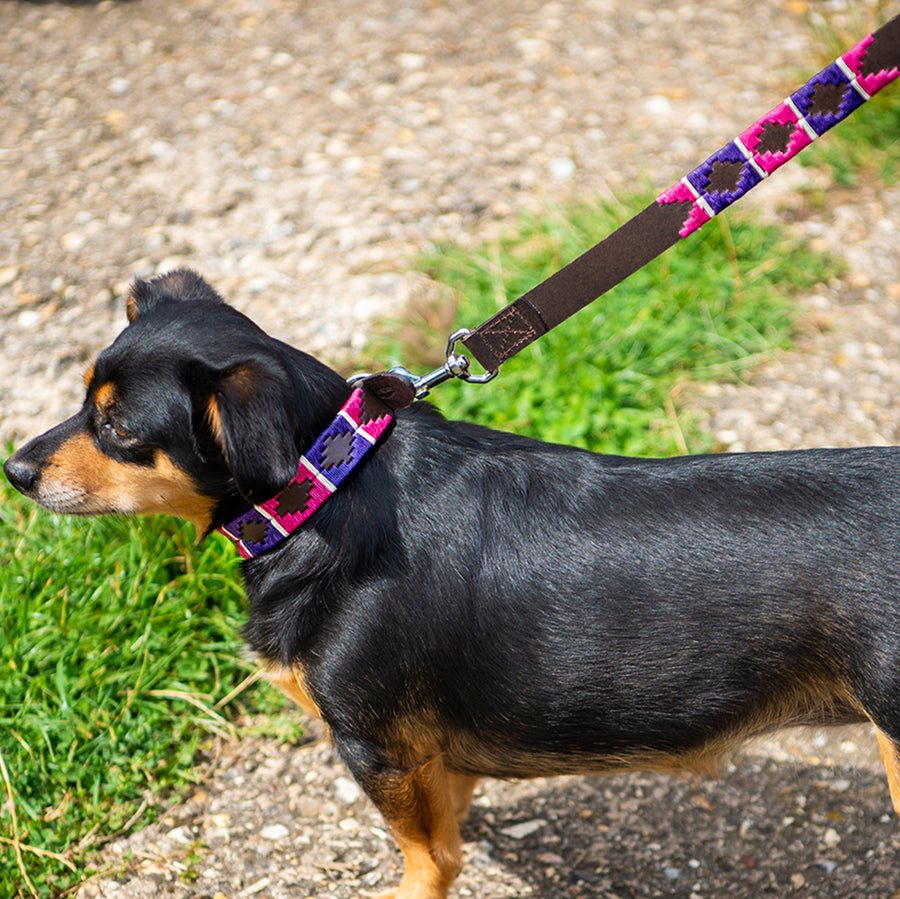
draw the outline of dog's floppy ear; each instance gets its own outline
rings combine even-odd
[[[262,503],[282,490],[296,476],[299,457],[295,436],[295,422],[291,413],[293,398],[286,373],[277,363],[267,360],[253,360],[236,364],[210,377],[208,372],[205,406],[207,423],[241,495],[251,503]]]
[[[164,301],[205,301],[223,303],[222,299],[210,285],[197,273],[188,269],[179,269],[149,280],[135,279],[131,286],[126,303],[126,313],[129,323],[133,323],[139,316],[145,314]]]

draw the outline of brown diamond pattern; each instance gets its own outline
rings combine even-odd
[[[381,399],[374,395],[371,391],[364,389],[363,392],[360,413],[361,423],[366,424],[375,419],[380,418],[389,413],[389,409]]]
[[[821,81],[814,89],[808,112],[811,115],[836,115],[840,113],[842,103],[845,93],[850,87],[845,84],[833,84]]]
[[[868,47],[861,66],[861,75],[866,76],[872,76],[894,68],[898,66],[898,60],[897,43],[900,38],[900,20],[895,20],[889,23]]]
[[[268,531],[268,523],[264,521],[243,521],[240,526],[240,539],[245,542],[262,543],[265,541]]]
[[[279,498],[279,502],[276,513],[279,517],[290,514],[295,514],[304,510],[308,503],[313,482],[308,480],[299,483],[295,482],[290,484],[282,493]]]
[[[767,122],[763,127],[756,149],[759,154],[770,153],[783,153],[787,151],[792,136],[796,126],[789,123]]]
[[[323,452],[323,468],[328,470],[342,464],[349,465],[353,459],[352,451],[353,447],[353,432],[330,436],[326,440]]]
[[[731,162],[723,160],[717,160],[713,163],[710,173],[707,191],[711,193],[734,193],[738,188],[745,164],[739,161]]]

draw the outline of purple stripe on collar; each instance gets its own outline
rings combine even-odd
[[[276,546],[314,514],[358,465],[387,429],[392,420],[392,415],[385,405],[361,388],[356,388],[335,418],[300,459],[296,477],[276,496],[259,505],[253,506],[217,530],[234,542],[240,555],[245,558],[252,558]]]

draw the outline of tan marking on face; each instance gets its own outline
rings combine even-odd
[[[160,450],[156,451],[154,465],[148,466],[119,462],[108,457],[98,449],[88,434],[82,432],[67,440],[47,461],[42,473],[34,500],[55,511],[72,514],[171,514],[192,522],[202,534],[207,531],[212,520],[213,500],[200,494],[190,476],[180,469]]]
[[[297,663],[289,667],[270,661],[265,670],[264,675],[269,682],[276,686],[302,709],[305,713],[317,719],[321,719],[321,712],[309,689],[305,673],[301,665]]]
[[[177,467],[163,451],[157,450],[155,454],[155,464],[153,468],[145,468],[141,466],[128,466],[148,473],[140,484],[146,504],[139,512],[143,513],[172,514],[192,522],[201,534],[205,533],[211,524],[214,501],[210,498],[199,493],[193,480],[187,473]]]
[[[91,363],[85,372],[83,377],[84,381],[85,387],[88,388],[90,384],[94,374],[95,368],[95,364]]]
[[[115,402],[116,390],[114,385],[110,382],[104,382],[97,390],[95,396],[95,404],[98,410],[102,412],[108,412]]]

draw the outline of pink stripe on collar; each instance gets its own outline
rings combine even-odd
[[[261,504],[252,506],[217,530],[233,541],[242,557],[252,558],[274,547],[298,528],[318,510],[357,466],[391,424],[392,416],[385,405],[361,388],[356,388],[335,418],[300,459],[296,477],[277,495]]]

